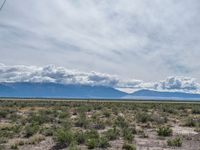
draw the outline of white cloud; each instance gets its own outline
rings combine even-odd
[[[99,85],[113,87],[133,87],[141,83],[138,81],[134,81],[126,82],[121,80],[116,76],[94,72],[89,72],[89,73],[72,70],[67,69],[62,67],[57,67],[52,65],[43,67],[29,66],[8,66],[1,64],[0,65],[0,82],[51,82],[63,84],[80,84],[95,85]]]
[[[86,72],[93,70],[97,72],[105,72],[109,74],[117,74],[128,80],[133,77],[148,81],[160,80],[168,76],[191,76],[197,78],[200,82],[199,73],[200,62],[198,61],[200,56],[199,50],[200,44],[200,21],[199,17],[200,11],[200,4],[199,0],[183,0],[179,1],[171,0],[99,0],[29,0],[13,0],[7,2],[0,14],[0,58],[1,62],[14,65],[18,64],[37,65],[44,65],[53,64],[66,67],[72,69],[84,70]]]
[[[200,84],[196,82],[197,81],[193,78],[188,77],[184,77],[178,76],[180,77],[169,77],[165,80],[163,81],[159,81],[161,82],[157,83],[154,85],[155,89],[162,90],[173,90],[177,91],[192,92],[200,92]]]
[[[0,82],[50,82],[64,84],[81,84],[95,86],[95,85],[102,86],[106,86],[115,88],[119,89],[123,91],[131,92],[142,89],[147,89],[163,91],[178,91],[183,92],[200,93],[200,87],[199,83],[197,83],[195,79],[187,77],[170,77],[165,80],[156,82],[145,82],[141,80],[131,79],[133,80],[124,80],[115,75],[112,75],[95,72],[83,72],[75,70],[70,70],[63,67],[58,67],[51,65],[43,67],[18,65],[19,66],[8,66],[0,63]]]

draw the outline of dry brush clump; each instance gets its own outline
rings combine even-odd
[[[158,136],[164,136],[162,137],[172,136],[173,131],[172,130],[170,127],[162,126],[163,127],[159,127],[157,131]]]
[[[167,142],[168,146],[177,147],[181,147],[182,145],[182,139],[179,137],[172,139],[168,139]]]

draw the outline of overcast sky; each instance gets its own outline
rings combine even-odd
[[[83,72],[89,72],[93,71],[105,74],[115,75],[124,80],[141,80],[145,82],[154,82],[164,80],[170,76],[178,76],[194,78],[200,83],[200,1],[198,0],[8,0],[0,13],[0,63],[11,66],[15,65],[36,66],[40,67],[50,65],[66,67],[66,69],[77,70]],[[1,4],[4,1],[0,0]]]

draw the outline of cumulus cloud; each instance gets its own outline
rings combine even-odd
[[[190,92],[194,91],[199,92],[200,88],[199,82],[198,84],[194,78],[187,77],[183,77],[179,76],[180,77],[169,77],[165,80],[161,81],[158,83],[154,84],[154,88],[160,90],[160,89],[163,90],[168,90],[183,91]]]
[[[51,82],[63,84],[78,84],[95,85],[99,85],[113,87],[132,87],[137,85],[141,83],[138,81],[131,81],[129,82],[120,80],[117,76],[99,73],[95,72],[91,72],[87,73],[74,70],[70,70],[62,67],[57,67],[52,65],[43,67],[29,66],[21,66],[23,65],[15,66],[8,66],[1,64],[0,65],[0,82]]]
[[[136,90],[145,89],[155,90],[162,91],[178,91],[183,92],[200,93],[200,87],[199,83],[197,83],[195,79],[187,77],[169,77],[165,80],[156,82],[145,82],[141,80],[134,79],[130,80],[126,80],[122,79],[115,75],[106,74],[97,72],[82,72],[80,71],[67,69],[63,67],[58,67],[51,65],[42,67],[32,66],[16,65],[18,66],[11,66],[0,64],[0,83],[7,82],[50,82],[62,84],[79,84],[95,86],[106,86],[116,88],[125,91],[132,92]]]

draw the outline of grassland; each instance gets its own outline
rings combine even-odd
[[[174,149],[187,150],[200,150],[200,102],[184,102],[134,101],[118,101],[84,100],[71,100],[27,99],[0,99],[0,150],[20,149],[21,150],[54,150],[63,149],[74,150],[97,149],[122,150],[120,149],[131,150],[170,150]]]

